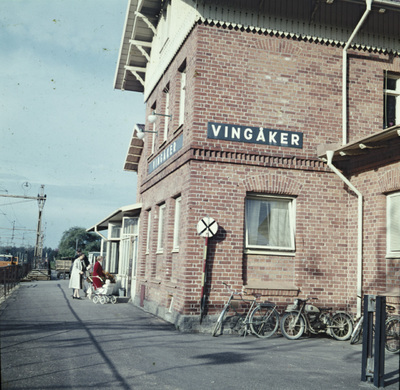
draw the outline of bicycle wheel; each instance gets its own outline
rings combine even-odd
[[[355,344],[358,343],[361,338],[363,325],[363,316],[361,316],[358,321],[355,327],[351,336],[350,341],[351,344]]]
[[[387,351],[394,353],[396,353],[400,351],[400,317],[390,317],[386,320],[385,324],[386,334],[386,338],[385,347]]]
[[[296,319],[298,315],[298,312],[288,312],[283,315],[280,323],[281,329],[282,334],[288,339],[293,340],[300,338],[303,334],[305,330],[305,324],[304,320],[301,315],[298,319],[297,323],[295,323]]]
[[[333,315],[332,320],[332,326],[331,330],[332,332],[332,336],[337,340],[342,341],[347,340],[351,337],[353,330],[353,324],[350,317],[345,313],[337,313]]]
[[[273,307],[267,307],[257,306],[251,313],[249,318],[251,331],[259,338],[266,338],[271,337],[275,333],[278,328],[279,324],[279,315]]]
[[[223,309],[218,318],[213,329],[212,334],[213,337],[220,335],[222,329],[222,325],[225,315],[229,308],[230,307],[226,305]]]

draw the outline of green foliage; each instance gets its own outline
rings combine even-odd
[[[94,233],[86,232],[86,228],[76,227],[72,227],[64,232],[61,238],[58,249],[59,251],[59,257],[73,257],[75,254],[77,248],[81,248],[83,252],[100,251],[100,237]]]
[[[20,264],[25,263],[33,263],[34,259],[34,247],[32,246],[21,247],[9,246],[0,246],[0,253],[8,254],[12,254],[14,256],[18,257]],[[49,247],[44,247],[42,253],[43,259],[47,258],[53,260],[57,255],[57,251]]]

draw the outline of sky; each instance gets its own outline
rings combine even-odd
[[[0,0],[0,241],[0,245],[35,246],[39,209],[37,201],[6,197],[1,195],[38,196],[42,184],[46,197],[43,212],[44,247],[57,248],[64,231],[76,226],[89,228],[119,208],[136,202],[137,177],[135,172],[123,171],[124,164],[135,123],[143,123],[145,111],[142,93],[114,90],[114,80],[126,14],[128,0]]]

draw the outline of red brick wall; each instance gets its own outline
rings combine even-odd
[[[207,292],[209,299],[209,314],[213,314],[227,296],[221,282],[227,282],[237,289],[251,280],[268,283],[272,281],[299,288],[301,296],[317,296],[321,303],[354,310],[356,298],[357,236],[357,197],[317,158],[316,147],[321,143],[341,143],[341,81],[342,53],[341,48],[208,26],[200,25],[195,27],[148,100],[148,115],[152,106],[163,107],[163,88],[169,83],[172,114],[167,144],[183,133],[183,149],[151,174],[147,172],[148,163],[165,147],[160,131],[154,156],[150,155],[149,137],[146,141],[138,172],[138,200],[143,203],[143,210],[152,209],[152,223],[151,252],[145,256],[146,219],[142,225],[140,259],[142,263],[139,284],[147,285],[146,298],[167,308],[174,296],[173,310],[186,315],[199,314],[204,239],[196,234],[196,223],[204,216],[212,216],[220,226],[219,234],[210,240],[208,257]],[[244,255],[244,203],[247,192],[290,195],[296,196],[296,253],[292,256],[260,255]],[[382,101],[383,69],[400,70],[398,58],[389,63],[387,57],[361,53],[349,53],[349,140],[355,139],[380,129],[382,124]],[[399,270],[398,261],[385,260],[385,197],[377,184],[382,175],[394,169],[389,166],[373,174],[369,171],[351,178],[364,195],[365,225],[364,269],[366,274],[365,292],[381,292],[384,285],[396,283]],[[302,132],[304,136],[303,149],[286,148],[207,139],[207,121]],[[156,255],[158,204],[166,203],[168,219],[164,252]],[[178,253],[172,253],[174,196],[182,195],[181,214],[181,245]],[[185,60],[187,71],[185,125],[178,127],[180,79],[179,69]],[[265,291],[282,304],[293,298],[295,291],[282,297],[270,290]]]

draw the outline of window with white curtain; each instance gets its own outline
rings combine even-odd
[[[400,257],[400,191],[387,196],[387,257]]]
[[[245,211],[245,223],[246,227],[245,236],[245,245],[247,250],[264,250],[291,251],[295,251],[295,199],[288,197],[279,197],[255,195],[250,195],[246,198]]]

